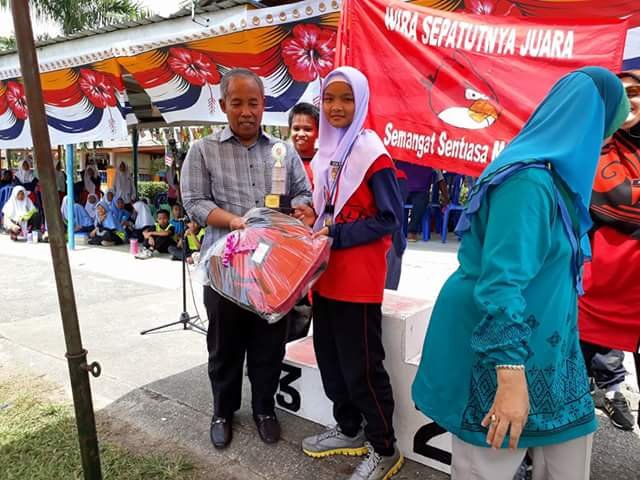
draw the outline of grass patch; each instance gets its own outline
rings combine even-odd
[[[4,480],[79,480],[83,478],[74,416],[71,406],[54,404],[41,398],[32,388],[21,381],[13,382],[1,380],[0,386],[0,477]],[[112,443],[101,442],[100,447],[103,478],[107,480],[185,480],[193,478],[193,465],[181,455],[135,455]]]

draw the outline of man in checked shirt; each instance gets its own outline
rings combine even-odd
[[[221,81],[221,109],[227,115],[228,125],[221,131],[194,142],[187,155],[182,169],[181,188],[185,208],[196,221],[208,227],[201,246],[203,252],[217,240],[231,231],[244,228],[243,215],[253,207],[264,207],[264,196],[270,193],[273,163],[271,148],[279,141],[262,132],[261,124],[265,103],[263,82],[255,73],[244,69],[235,69],[228,72]],[[214,397],[214,411],[209,437],[216,448],[225,448],[231,442],[233,414],[240,408],[245,353],[247,357],[249,378],[251,383],[253,414],[260,437],[266,443],[276,443],[280,436],[280,426],[276,417],[274,397],[278,387],[282,360],[285,352],[286,318],[271,325],[256,315],[221,297],[209,287],[204,288],[204,300],[209,320],[207,343],[209,355],[208,369]],[[310,224],[314,222],[310,186],[301,160],[293,148],[288,144],[285,158],[287,193],[292,199],[292,205],[298,205],[295,216]]]

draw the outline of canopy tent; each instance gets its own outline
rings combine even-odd
[[[225,122],[225,117],[218,107],[220,78],[225,72],[234,67],[247,67],[259,74],[265,83],[267,102],[264,122],[273,125],[287,125],[287,110],[300,101],[317,101],[320,77],[330,71],[333,65],[340,3],[313,0],[276,8],[256,9],[245,1],[230,0],[222,2],[227,8],[221,10],[219,4],[208,6],[202,15],[209,18],[206,27],[192,21],[188,11],[169,19],[157,17],[105,29],[101,32],[78,34],[62,41],[50,42],[39,49],[39,59],[47,116],[53,145],[112,139],[127,138],[127,126],[142,122],[190,123]],[[0,55],[0,148],[29,148],[31,144],[27,107],[16,54]]]

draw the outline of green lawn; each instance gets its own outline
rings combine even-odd
[[[0,479],[5,480],[71,480],[83,478],[80,461],[75,423],[71,406],[54,404],[43,400],[35,393],[33,388],[21,382],[0,381]],[[103,476],[104,480],[135,480],[139,479],[160,480],[184,480],[193,478],[193,467],[184,457],[152,454],[141,456],[132,454],[117,445],[102,442],[100,446]]]

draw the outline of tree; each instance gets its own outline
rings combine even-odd
[[[0,39],[0,51],[12,50],[16,48],[16,42],[14,37],[1,36]]]
[[[142,6],[135,0],[30,0],[32,9],[38,17],[52,20],[60,26],[64,35],[68,35],[89,28],[99,28],[111,24],[129,20],[139,19],[151,15],[150,11]],[[10,9],[10,0],[0,0],[0,8]]]

